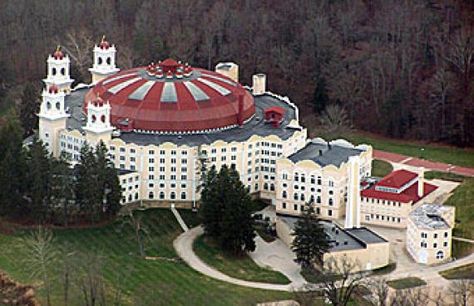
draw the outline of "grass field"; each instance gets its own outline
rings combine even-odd
[[[426,285],[425,281],[419,278],[415,277],[406,277],[408,278],[404,278],[390,281],[387,282],[387,285],[395,289],[404,289],[416,287]]]
[[[465,149],[439,144],[431,144],[413,141],[393,139],[383,137],[373,134],[356,131],[352,131],[339,135],[326,135],[316,134],[311,137],[322,137],[328,139],[344,138],[355,144],[359,144],[363,143],[372,145],[376,149],[410,156],[462,166],[469,167],[474,167],[474,149]],[[318,129],[312,129],[315,131],[321,131]]]
[[[472,239],[474,239],[474,178],[465,178],[463,182],[455,189],[453,195],[443,204],[447,205],[451,205],[456,207],[456,225],[453,234],[456,236]]]
[[[248,256],[240,257],[236,257],[226,254],[221,251],[205,236],[201,236],[196,239],[193,247],[198,257],[211,266],[228,275],[233,277],[250,281],[274,283],[277,284],[288,284],[290,281],[281,273],[260,267]]]
[[[452,257],[456,258],[458,259],[469,255],[474,252],[474,244],[473,244],[466,242],[456,240],[452,240]]]
[[[474,279],[474,264],[469,264],[467,265],[466,265],[451,269],[443,271],[439,273],[442,276],[447,279]]]
[[[391,164],[385,161],[379,160],[374,159],[372,162],[372,176],[379,177],[383,177],[393,171],[393,168]]]
[[[149,232],[149,237],[146,241],[146,256],[156,256],[158,260],[146,260],[138,256],[137,244],[133,237],[133,230],[128,228],[121,229],[121,222],[117,221],[113,224],[99,228],[58,230],[54,231],[54,248],[62,253],[74,250],[75,254],[82,253],[91,256],[98,254],[102,257],[103,274],[109,291],[120,288],[125,294],[122,304],[129,305],[193,305],[251,305],[259,302],[291,298],[291,293],[249,289],[213,280],[196,272],[179,260],[172,246],[172,241],[181,231],[171,212],[165,209],[154,209],[143,212],[144,224]],[[21,238],[30,233],[26,231],[18,231],[13,235],[0,235],[0,268],[22,283],[40,285],[39,280],[30,276],[29,267],[25,266],[23,260],[26,256],[26,251],[22,246]],[[53,305],[59,305],[63,304],[61,299],[63,292],[61,288],[60,269],[50,269],[54,277],[53,296]],[[79,305],[83,304],[76,294],[72,299],[77,302],[72,304]],[[44,292],[39,290],[40,297],[44,300]],[[192,219],[192,215],[185,215],[187,220]]]

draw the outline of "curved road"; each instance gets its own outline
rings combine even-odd
[[[242,286],[259,289],[282,291],[292,291],[295,289],[291,284],[285,285],[265,283],[246,281],[231,277],[219,271],[203,262],[194,252],[192,247],[194,240],[204,232],[202,227],[198,226],[183,233],[174,240],[173,245],[178,255],[193,269],[209,277],[229,283]]]
[[[308,283],[295,285],[291,283],[287,285],[247,281],[231,277],[219,271],[203,262],[194,252],[193,247],[193,243],[196,238],[203,234],[203,228],[198,226],[183,233],[176,238],[173,243],[174,248],[179,256],[193,269],[209,277],[222,281],[233,284],[251,288],[280,291],[286,291],[305,290],[317,288],[318,284],[311,284],[312,286],[308,288]],[[468,256],[451,262],[436,266],[424,266],[420,265],[415,268],[399,271],[396,270],[389,274],[378,276],[374,276],[374,278],[384,278],[387,280],[392,280],[407,277],[418,277],[424,279],[429,285],[441,288],[447,288],[449,284],[450,280],[445,279],[438,274],[438,272],[468,264],[474,263],[474,253]]]

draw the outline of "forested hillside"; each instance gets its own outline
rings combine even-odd
[[[172,56],[196,66],[212,67],[219,61],[234,61],[240,65],[241,81],[250,85],[251,75],[256,72],[267,73],[271,90],[288,96],[302,108],[307,120],[317,121],[321,114],[327,116],[325,109],[330,105],[330,117],[344,117],[343,124],[393,137],[440,141],[463,146],[474,144],[474,0],[423,0],[413,1],[391,0],[257,0],[224,0],[220,1],[190,0],[153,1],[149,0],[1,0],[0,5],[0,97],[3,105],[15,96],[7,92],[26,81],[34,81],[39,88],[41,79],[45,74],[45,60],[47,55],[59,44],[73,57],[73,77],[77,80],[88,80],[92,45],[105,35],[118,46],[119,66],[124,68]]]

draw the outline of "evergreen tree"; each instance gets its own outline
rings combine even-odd
[[[292,245],[292,249],[296,255],[295,261],[304,267],[309,267],[312,263],[317,263],[321,264],[324,253],[325,253],[329,250],[330,246],[329,236],[325,233],[324,228],[320,223],[318,218],[311,203],[306,203],[302,216],[295,224],[295,229],[293,234],[295,237]]]
[[[321,114],[326,108],[326,107],[329,103],[329,99],[326,86],[326,82],[324,78],[325,77],[319,77],[317,81],[313,97],[313,108],[316,113]]]
[[[104,143],[100,141],[96,148],[96,159],[97,179],[100,190],[101,197],[98,199],[101,205],[97,211],[99,214],[104,213],[108,215],[114,215],[120,209],[121,189],[116,169],[108,156],[108,150]]]
[[[0,127],[0,202],[0,214],[5,215],[12,216],[16,214],[22,214],[23,204],[23,193],[27,185],[24,181],[26,174],[26,169],[25,155],[22,143],[22,130],[19,122],[14,112],[7,115],[7,120],[4,125]]]
[[[24,89],[21,97],[21,101],[19,107],[19,114],[20,120],[24,130],[24,136],[28,136],[33,134],[34,129],[38,128],[38,119],[36,114],[39,112],[39,107],[40,105],[38,97],[37,90],[32,83],[27,83]]]
[[[201,204],[204,228],[206,233],[210,236],[226,251],[236,254],[255,250],[255,241],[254,220],[251,214],[252,202],[248,190],[241,182],[237,171],[224,165],[217,175],[213,166],[208,173],[206,182],[201,199]]]
[[[94,214],[95,207],[100,197],[100,188],[97,181],[96,162],[94,153],[91,147],[87,143],[82,146],[79,163],[76,166],[75,170],[76,182],[75,186],[76,204],[78,209],[83,217],[89,218],[90,221],[97,221],[95,212]]]
[[[72,204],[74,200],[74,192],[75,182],[72,170],[70,164],[69,156],[63,151],[58,159],[53,159],[52,163],[51,190],[51,194],[50,201],[51,205],[55,207],[55,213],[54,220],[58,221],[60,215],[62,220],[61,223],[67,226],[71,216],[78,211],[74,210]]]
[[[41,141],[35,137],[32,144],[27,153],[27,163],[28,173],[27,180],[28,190],[26,194],[29,201],[29,207],[32,214],[31,215],[35,220],[42,221],[46,219],[48,212],[48,207],[51,184],[51,158],[45,146]]]

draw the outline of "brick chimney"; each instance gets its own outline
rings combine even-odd
[[[419,170],[418,177],[418,189],[417,193],[418,197],[422,197],[424,193],[424,169],[422,166]]]

